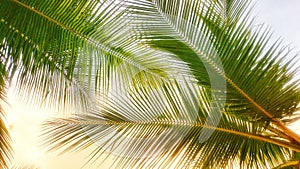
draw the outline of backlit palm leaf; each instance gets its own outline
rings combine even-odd
[[[120,156],[113,165],[114,168],[127,166],[140,168],[154,166],[162,168],[182,167],[187,168],[193,167],[198,168],[222,168],[230,165],[230,161],[238,160],[241,167],[260,168],[264,168],[277,165],[291,158],[291,150],[300,151],[300,146],[296,144],[292,145],[286,140],[273,139],[268,133],[263,122],[251,122],[247,119],[235,118],[234,113],[226,111],[219,124],[216,128],[204,125],[207,116],[215,117],[211,113],[211,108],[207,108],[210,99],[206,91],[195,86],[188,87],[187,84],[165,84],[164,89],[150,93],[145,90],[134,91],[126,98],[126,94],[113,97],[104,103],[99,103],[99,107],[92,110],[90,114],[80,116],[70,119],[57,119],[47,122],[44,127],[44,137],[49,144],[49,150],[55,150],[61,148],[66,151],[83,149],[92,144],[96,144],[97,146],[91,156],[94,160],[100,157],[104,151]],[[202,133],[206,133],[208,129],[215,131],[207,141],[202,142]]]
[[[12,156],[13,150],[11,146],[11,140],[10,135],[8,129],[7,123],[5,118],[7,112],[4,112],[2,108],[2,106],[0,106],[0,150],[1,148],[0,155],[0,167],[3,168],[8,168],[12,160]],[[7,103],[8,102],[4,99],[6,98],[4,86],[1,86],[0,97],[0,101],[2,105]]]
[[[268,30],[262,28],[254,29],[247,13],[248,1],[194,1],[186,0],[180,1],[154,0],[152,1],[132,1],[128,2],[129,19],[135,24],[133,37],[139,36],[138,42],[143,42],[144,46],[164,51],[182,60],[190,67],[193,74],[201,87],[197,89],[172,91],[174,87],[164,88],[163,92],[154,100],[148,97],[155,89],[147,90],[143,88],[136,91],[130,91],[132,98],[109,95],[108,102],[100,100],[99,109],[94,110],[92,114],[67,120],[53,121],[47,123],[45,131],[54,137],[48,140],[53,145],[53,149],[67,145],[79,149],[91,144],[95,140],[101,142],[99,149],[105,149],[113,154],[117,149],[124,157],[117,159],[116,166],[152,166],[171,167],[179,159],[178,167],[223,167],[228,165],[229,161],[239,159],[241,167],[268,167],[275,166],[292,158],[291,151],[299,151],[299,136],[285,127],[279,119],[294,112],[299,101],[299,90],[294,83],[290,82],[294,74],[290,69],[291,59],[285,65],[281,59],[284,55],[275,43],[269,48],[265,46],[269,38]],[[224,111],[224,115],[209,140],[201,143],[201,134],[214,129],[214,125],[207,126],[204,119],[209,118],[213,119],[218,117],[210,109],[212,105],[216,106],[219,103],[209,104],[217,93],[226,93],[227,95],[225,111],[220,104],[217,114]],[[152,156],[156,154],[160,157],[150,160],[130,158],[126,157]],[[211,84],[211,78],[224,79],[226,88],[221,84]],[[199,102],[190,102],[192,98],[204,103],[197,106],[203,108],[199,111],[190,104]],[[142,142],[134,138],[153,137],[157,139],[151,142],[146,141]],[[204,97],[195,96],[195,91],[199,91]],[[94,155],[101,154],[97,148]],[[162,107],[171,108],[164,112]],[[160,98],[160,102],[156,102],[157,98]],[[196,119],[196,121],[189,121],[189,119]],[[225,100],[222,96],[219,100]],[[162,132],[163,136],[159,137]],[[213,94],[209,94],[211,90]]]
[[[230,5],[223,5],[228,8],[226,12],[238,13],[234,18],[230,19],[228,15],[226,21],[221,13],[215,13],[215,8],[218,4],[206,7],[206,2],[200,1],[161,1],[157,0],[147,4],[146,8],[142,14],[156,18],[155,22],[144,22],[146,30],[141,30],[141,32],[149,30],[151,31],[148,42],[151,46],[163,49],[175,54],[184,61],[188,63],[194,74],[201,84],[207,85],[211,79],[208,75],[202,72],[203,68],[217,78],[222,78],[226,80],[228,84],[227,93],[228,98],[227,102],[236,109],[235,112],[239,115],[245,114],[251,118],[263,118],[266,120],[272,121],[283,130],[299,141],[299,136],[293,134],[290,130],[283,126],[277,118],[281,118],[294,112],[299,102],[299,90],[297,86],[297,82],[289,83],[295,72],[290,71],[290,67],[296,62],[290,59],[283,64],[282,58],[286,54],[279,50],[276,43],[269,48],[265,46],[268,40],[268,31],[261,28],[254,29],[246,14],[241,15],[246,12],[247,1],[231,1]],[[162,29],[156,29],[160,23]],[[137,11],[140,6],[133,6]],[[211,84],[218,88],[216,84]]]
[[[193,9],[190,1],[155,1],[153,8],[158,8],[157,13],[158,17],[165,17],[165,21],[161,21],[163,25],[169,21],[170,27],[166,31],[162,30],[156,30],[157,34],[163,32],[166,39],[160,37],[149,42],[152,45],[169,51],[173,53],[180,52],[177,56],[188,63],[194,72],[199,81],[209,82],[207,74],[202,76],[201,72],[201,62],[205,62],[218,74],[220,78],[225,78],[229,85],[228,91],[229,99],[237,99],[243,102],[248,102],[244,107],[252,109],[259,109],[251,101],[247,101],[247,95],[258,104],[269,112],[272,116],[279,117],[289,114],[289,111],[293,112],[299,101],[299,97],[295,96],[294,92],[299,92],[294,83],[286,84],[291,78],[294,73],[289,71],[289,66],[290,62],[295,63],[291,59],[288,64],[283,65],[280,61],[284,54],[276,52],[276,44],[269,49],[265,45],[268,39],[268,33],[262,29],[255,30],[251,30],[252,24],[247,21],[249,17],[242,17],[227,23],[221,19],[214,22],[221,14],[215,16],[206,10],[198,14],[199,9]],[[183,21],[179,21],[181,13],[173,14],[169,11],[176,11],[177,8],[182,8],[183,13],[191,12],[191,18],[187,18]],[[223,68],[223,72],[217,72],[222,69],[218,67],[220,63],[215,63],[214,57],[220,58]],[[236,2],[236,8],[244,5],[245,1],[240,1],[240,3]],[[166,34],[173,31],[178,32],[176,37]],[[191,20],[200,25],[197,27],[187,22]],[[200,6],[201,2],[195,1],[194,6]],[[168,6],[168,12],[164,10],[163,6]],[[183,8],[192,10],[191,11],[183,10]],[[222,21],[225,24],[218,24]],[[243,13],[243,8],[240,9]],[[171,43],[166,42],[171,41]]]
[[[70,149],[80,149],[90,145],[95,141],[100,145],[92,156],[96,158],[105,150],[113,154],[117,151],[121,157],[116,160],[115,166],[150,167],[154,166],[169,167],[196,167],[211,168],[228,166],[230,161],[239,161],[240,167],[274,167],[289,160],[295,160],[294,151],[299,152],[300,137],[283,124],[279,119],[294,113],[300,100],[299,90],[296,83],[291,82],[294,72],[291,71],[292,59],[282,62],[284,54],[278,50],[278,43],[267,47],[269,36],[268,30],[253,27],[248,12],[249,1],[175,0],[101,1],[85,0],[59,1],[5,0],[0,2],[0,25],[1,55],[4,67],[8,70],[8,75],[12,76],[19,69],[21,73],[19,87],[26,92],[41,91],[43,96],[33,100],[45,100],[51,105],[79,104],[85,108],[89,107],[89,113],[79,115],[74,118],[49,121],[45,126],[44,131],[51,149],[62,148],[68,145]],[[76,91],[84,98],[76,99]],[[143,157],[153,157],[157,158],[144,160]],[[48,98],[49,87],[52,93]]]
[[[4,14],[1,19],[1,25],[4,32],[1,39],[5,48],[1,49],[7,52],[6,53],[8,59],[7,64],[13,74],[16,71],[18,66],[23,68],[18,69],[25,72],[29,69],[38,72],[39,79],[47,79],[42,77],[53,72],[57,72],[58,76],[64,78],[64,76],[69,79],[75,75],[79,86],[86,82],[88,88],[95,87],[104,86],[105,79],[110,78],[109,72],[120,63],[123,63],[123,70],[118,71],[129,72],[144,71],[153,76],[162,77],[162,74],[152,69],[155,63],[161,62],[163,68],[156,64],[156,68],[161,69],[166,69],[179,68],[175,62],[166,66],[162,60],[166,55],[164,52],[146,49],[134,40],[133,27],[137,25],[130,22],[132,21],[128,19],[124,2],[119,2],[105,1],[101,2],[95,1],[67,1],[63,2],[59,1],[55,2],[15,1],[3,1],[1,6]],[[41,91],[46,95],[48,90]],[[25,88],[28,86],[21,83]],[[31,84],[28,90],[32,89]],[[168,75],[167,71],[163,75]],[[61,84],[61,89],[65,86]],[[170,68],[169,65],[175,65]],[[20,21],[26,20],[26,22]]]
[[[0,167],[3,168],[8,168],[10,163],[12,159],[12,153],[11,140],[6,120],[6,113],[8,112],[4,112],[3,107],[4,104],[8,104],[6,98],[6,89],[7,91],[5,84],[6,86],[7,80],[6,82],[7,74],[5,70],[5,67],[1,61],[0,63],[0,151]],[[2,52],[0,50],[0,59],[3,60],[4,58],[4,56]],[[1,49],[1,45],[0,47]]]
[[[131,33],[135,24],[131,25],[131,20],[126,19],[126,7],[123,2],[111,1],[42,1],[29,1],[5,0],[0,2],[0,17],[1,64],[3,68],[3,72],[7,71],[8,77],[16,79],[17,85],[17,93],[21,95],[21,98],[32,104],[46,105],[46,108],[55,107],[53,111],[69,111],[84,112],[89,100],[93,94],[84,92],[82,89],[101,88],[106,92],[111,72],[115,73],[128,72],[128,77],[123,76],[128,82],[132,83],[131,78],[138,72],[144,72],[144,78],[161,79],[171,76],[170,72],[175,68],[184,70],[180,63],[173,62],[169,59],[169,63],[176,63],[175,66],[170,67],[164,63],[162,56],[170,55],[164,52],[151,49],[145,49],[138,43],[134,43],[134,38]],[[118,61],[123,65],[119,72],[115,72]],[[162,71],[157,69],[159,61],[160,62]],[[67,81],[76,76],[76,80]]]

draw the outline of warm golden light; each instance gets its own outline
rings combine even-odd
[[[55,113],[48,112],[38,107],[39,106],[30,107],[18,100],[12,90],[11,88],[8,92],[8,101],[10,105],[5,105],[4,109],[7,114],[7,122],[9,126],[11,137],[12,137],[14,153],[15,153],[14,157],[13,166],[35,166],[41,169],[77,169],[82,168],[88,159],[88,155],[90,154],[94,147],[88,148],[86,150],[79,152],[72,152],[58,155],[59,151],[57,152],[46,152],[44,148],[40,145],[41,143],[38,138],[40,131],[40,126],[45,119],[57,116]],[[102,166],[109,166],[112,160],[109,160],[105,163],[99,166],[99,162],[103,159],[99,159],[99,161],[93,164],[89,164],[84,168],[98,168]]]

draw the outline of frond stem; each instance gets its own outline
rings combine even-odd
[[[214,70],[220,75],[234,88],[244,97],[249,100],[249,102],[255,106],[260,112],[270,119],[272,119],[272,123],[282,130],[282,131],[288,138],[288,140],[299,145],[300,145],[300,136],[296,133],[291,130],[286,126],[284,124],[281,120],[277,118],[263,108],[246,93],[236,84],[223,72],[209,60],[206,54],[197,50],[195,46],[193,46],[183,35],[185,34],[180,31],[180,30],[176,28],[172,22],[170,22],[166,15],[161,11],[159,6],[155,3],[154,3],[158,10],[158,11],[163,17],[170,26],[177,32],[181,39],[178,39],[181,41],[185,43],[196,53],[201,57],[202,61],[204,61]]]
[[[143,122],[129,121],[125,121],[119,122],[100,120],[101,121],[91,120],[87,121],[69,120],[64,120],[60,121],[51,121],[45,124],[52,125],[62,124],[73,125],[82,125],[80,126],[87,125],[125,125],[123,124],[132,125],[163,125],[182,126],[199,127],[216,130],[222,132],[224,132],[245,137],[252,139],[266,142],[281,146],[292,150],[298,152],[300,152],[300,146],[296,144],[289,142],[270,138],[260,135],[242,132],[224,128],[217,127],[204,125],[205,124],[198,124],[200,123],[192,124],[187,122],[167,121],[147,121]]]
[[[291,142],[295,142],[300,145],[300,136],[296,133],[294,132],[285,125],[284,124],[282,121],[271,114],[262,107],[256,102],[246,93],[238,86],[229,78],[224,74],[223,73],[224,78],[241,94],[247,99],[262,113],[269,118],[272,119],[272,123],[282,130],[282,134],[283,133],[288,137]]]
[[[295,166],[299,165],[299,161],[297,160],[293,161],[288,161],[282,164],[281,164],[278,166],[272,169],[281,169],[282,168]]]
[[[167,81],[166,78],[163,77],[153,72],[139,64],[127,58],[116,52],[109,47],[102,44],[94,40],[75,30],[68,26],[57,20],[56,20],[32,7],[28,6],[28,5],[21,2],[17,0],[9,0],[33,12],[56,24],[66,30],[70,32],[81,39],[82,39],[99,48],[107,52],[112,54],[118,58],[131,65],[150,74],[163,80]]]

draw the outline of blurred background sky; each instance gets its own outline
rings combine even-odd
[[[12,137],[14,142],[15,153],[16,153],[15,159],[16,163],[23,164],[34,164],[43,169],[80,169],[85,162],[85,157],[88,152],[80,153],[72,153],[59,156],[55,153],[45,153],[38,145],[37,137],[39,130],[39,125],[41,121],[52,116],[42,110],[30,107],[16,101],[14,97],[13,92],[9,92],[9,99],[11,106],[6,108],[9,116],[8,119],[11,126]],[[275,39],[279,37],[283,38],[283,43],[290,46],[290,48],[294,48],[295,53],[300,50],[300,0],[257,0],[256,4],[256,8],[254,12],[258,24],[264,22],[266,25],[270,25],[274,34]],[[107,168],[106,163],[101,167],[97,167],[97,165],[88,166],[85,168]],[[29,112],[30,116],[27,116]]]

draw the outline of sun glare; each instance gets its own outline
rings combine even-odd
[[[91,152],[95,147],[92,146],[83,151],[66,153],[66,154],[59,155],[55,152],[46,152],[45,148],[42,147],[39,141],[38,137],[40,133],[40,126],[42,122],[49,118],[55,117],[59,116],[52,112],[48,112],[44,109],[42,109],[37,105],[33,106],[29,106],[24,103],[20,100],[16,98],[16,94],[12,87],[7,94],[7,100],[9,105],[5,103],[3,108],[7,115],[6,121],[8,125],[12,140],[12,144],[14,152],[14,159],[12,162],[13,167],[18,166],[32,166],[37,167],[40,169],[74,169],[81,168],[86,162],[88,157]],[[88,164],[85,168],[99,168],[99,163],[96,162],[95,164]],[[104,163],[100,166],[110,166],[112,161],[113,160],[109,160]]]
[[[7,122],[9,126],[10,133],[13,141],[13,147],[15,155],[14,157],[13,166],[23,165],[27,165],[42,166],[44,159],[44,154],[38,145],[37,137],[39,133],[39,127],[42,121],[47,118],[47,113],[42,111],[35,107],[30,108],[17,100],[12,90],[8,90],[8,102],[10,105],[5,106],[5,111],[7,114]]]

